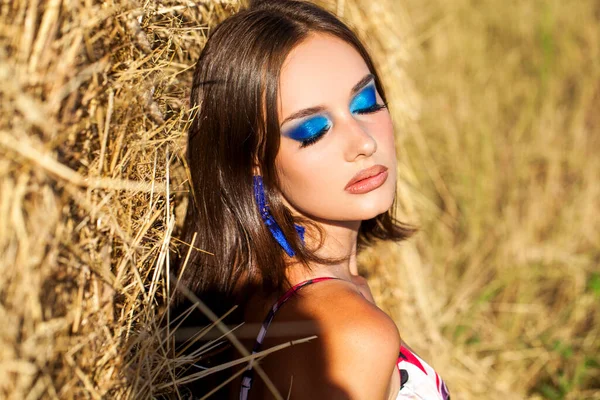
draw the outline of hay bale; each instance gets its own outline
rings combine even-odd
[[[180,159],[185,141],[191,69],[209,29],[236,9],[235,3],[174,1],[160,2],[116,1],[112,2],[19,0],[0,4],[0,97],[2,105],[0,128],[0,274],[0,322],[0,397],[17,399],[52,398],[145,398],[172,389],[159,389],[183,361],[173,357],[168,332],[159,329],[161,318],[166,318],[163,303],[170,290],[164,280],[169,270],[167,252],[175,224],[174,205],[185,206],[183,200],[185,173]]]

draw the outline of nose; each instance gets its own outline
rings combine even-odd
[[[377,151],[377,142],[372,134],[370,134],[368,125],[364,122],[360,121],[353,116],[349,116],[344,124],[344,136],[346,137],[345,156],[347,161],[353,161],[361,156],[365,157],[369,157]]]

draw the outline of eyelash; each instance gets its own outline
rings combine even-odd
[[[380,109],[387,108],[387,105],[385,104],[375,104],[372,106],[364,109],[360,109],[354,112],[357,114],[366,114],[373,113],[380,110]]]
[[[322,129],[316,134],[312,137],[301,142],[303,144],[299,147],[304,148],[313,144],[320,140],[324,135],[329,128],[329,126],[327,126]],[[355,111],[356,114],[368,114],[376,112],[384,108],[387,108],[387,104],[374,104],[373,106]]]

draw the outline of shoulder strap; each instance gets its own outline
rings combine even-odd
[[[301,288],[309,284],[331,279],[342,279],[335,277],[319,277],[303,281],[295,285],[279,298],[275,304],[274,304],[264,320],[258,335],[253,349],[252,354],[259,352],[267,330],[274,317],[275,314],[281,306]],[[240,394],[240,400],[247,400],[249,390],[252,384],[252,375],[253,367],[251,361],[248,367],[244,372],[242,380],[242,388]]]

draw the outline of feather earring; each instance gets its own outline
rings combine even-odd
[[[279,225],[277,223],[271,214],[268,204],[266,202],[262,176],[258,175],[253,176],[254,193],[255,199],[259,209],[262,220],[269,229],[272,235],[275,239],[289,256],[293,257],[295,254]],[[303,244],[304,242],[304,236],[305,228],[299,224],[294,224],[296,231],[300,237]]]

